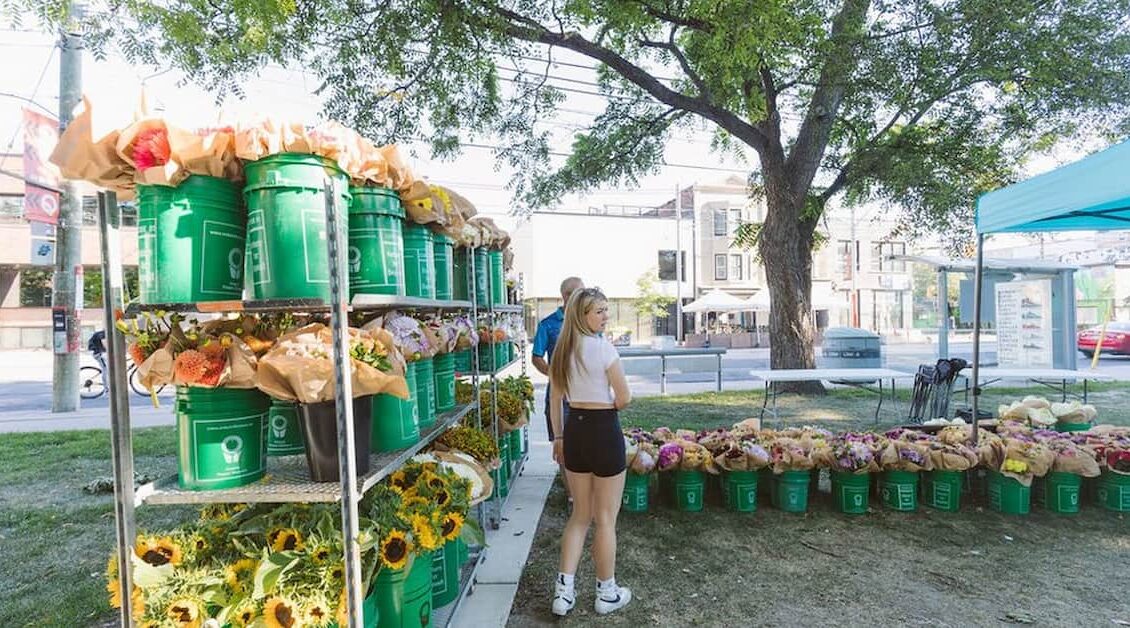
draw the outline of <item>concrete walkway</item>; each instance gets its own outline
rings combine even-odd
[[[499,627],[506,625],[518,588],[518,584],[528,558],[549,490],[557,474],[557,466],[553,461],[543,413],[544,387],[538,386],[535,392],[537,410],[531,419],[529,456],[524,470],[514,483],[503,509],[501,524],[499,530],[488,530],[486,557],[477,574],[476,583],[458,608],[449,625],[460,628],[476,628]],[[548,582],[546,587],[547,597],[551,589]]]

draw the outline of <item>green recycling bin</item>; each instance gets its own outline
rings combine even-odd
[[[177,462],[178,466],[178,482],[181,488],[191,490],[207,490],[237,487],[253,482],[263,477],[266,466],[270,397],[255,389],[213,388],[177,386],[175,410],[178,436]]]
[[[340,231],[344,239],[348,233],[348,210],[351,200],[348,190],[348,177],[333,160],[311,154],[280,153],[244,165],[246,181],[243,192],[248,211],[246,257],[246,279],[252,299],[314,298],[329,302],[330,294],[324,185],[334,180],[339,191]]]
[[[397,191],[388,188],[372,186],[350,188],[351,200],[349,212],[349,240],[348,257],[350,294],[378,294],[402,296],[406,294],[403,261],[403,226],[405,214]]]
[[[409,399],[403,400],[388,394],[375,395],[372,404],[372,416],[371,449],[375,452],[390,452],[406,448],[418,442],[420,436],[417,380],[416,373],[417,363],[406,364],[405,378],[409,392]]]
[[[193,174],[177,186],[139,185],[138,190],[139,218],[145,217],[145,224],[139,226],[139,288],[143,297],[149,296],[157,303],[178,303],[240,299],[244,283],[244,256],[248,217],[237,186],[227,179]]]

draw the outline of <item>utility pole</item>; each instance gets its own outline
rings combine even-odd
[[[681,240],[681,215],[682,211],[681,192],[680,186],[676,184],[675,209],[676,241],[675,269],[676,291],[676,342],[682,341],[683,337],[682,281],[683,274]]]
[[[67,180],[63,184],[59,221],[57,229],[56,261],[52,294],[52,310],[54,354],[52,412],[74,412],[79,407],[79,361],[81,342],[81,310],[83,303],[83,278],[81,248],[82,224],[82,201],[76,182]],[[81,98],[82,88],[81,62],[82,52],[81,21],[84,7],[78,3],[70,3],[68,19],[61,30],[59,39],[60,55],[59,112],[60,133],[66,129]]]

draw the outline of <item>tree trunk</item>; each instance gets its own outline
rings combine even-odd
[[[759,238],[759,251],[764,264],[771,301],[769,329],[771,340],[771,369],[811,369],[816,367],[814,353],[815,323],[811,306],[812,270],[812,246],[815,220],[802,218],[803,199],[797,199],[782,182],[783,177],[766,176],[766,189],[767,214]],[[820,382],[792,382],[781,385],[780,390],[809,394],[823,394],[824,388]]]

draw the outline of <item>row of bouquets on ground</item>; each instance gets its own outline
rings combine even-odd
[[[338,504],[216,504],[203,507],[197,520],[169,529],[138,532],[131,558],[134,587],[130,595],[133,616],[139,626],[227,626],[238,627],[291,626],[346,626],[348,617],[341,510]],[[429,452],[418,456],[370,490],[359,503],[359,519],[364,625],[386,627],[429,626],[431,610],[452,602],[460,591],[460,568],[470,557],[468,548],[485,544],[482,529],[471,515],[471,508],[490,493],[491,479],[471,457],[457,452]],[[106,576],[111,605],[121,607],[121,596],[116,553],[110,557]]]
[[[685,510],[701,510],[706,475],[721,475],[724,503],[738,510],[754,510],[758,490],[769,493],[770,501],[785,510],[805,510],[814,472],[826,469],[830,473],[833,498],[842,512],[863,513],[869,508],[869,496],[876,496],[894,510],[916,510],[920,492],[925,503],[943,510],[957,510],[962,492],[968,491],[966,472],[986,472],[989,503],[1002,512],[1027,512],[1031,496],[1054,512],[1077,513],[1084,491],[1083,478],[1098,478],[1093,497],[1109,510],[1130,511],[1130,428],[1097,425],[1085,431],[1065,432],[1035,428],[1021,421],[1001,420],[996,433],[981,429],[974,445],[970,426],[948,425],[935,433],[901,428],[884,433],[858,432],[837,433],[811,427],[776,430],[758,430],[754,421],[739,423],[730,428],[699,432],[661,428],[652,432],[636,429],[625,431],[625,443],[629,471],[623,503],[628,510],[646,510],[651,472],[671,477],[677,506]]]
[[[314,481],[338,480],[336,398],[332,330],[315,316],[269,315],[187,321],[179,314],[146,313],[135,319],[117,321],[118,328],[130,339],[129,351],[139,366],[140,381],[151,390],[170,384],[177,385],[178,475],[182,488],[202,490],[237,486],[258,480],[265,474],[267,454],[304,454]],[[511,328],[478,330],[467,316],[415,318],[392,311],[349,329],[348,336],[358,473],[367,473],[370,451],[395,451],[418,442],[421,429],[435,424],[439,413],[455,408],[455,357],[469,353],[484,339],[501,347]]]

